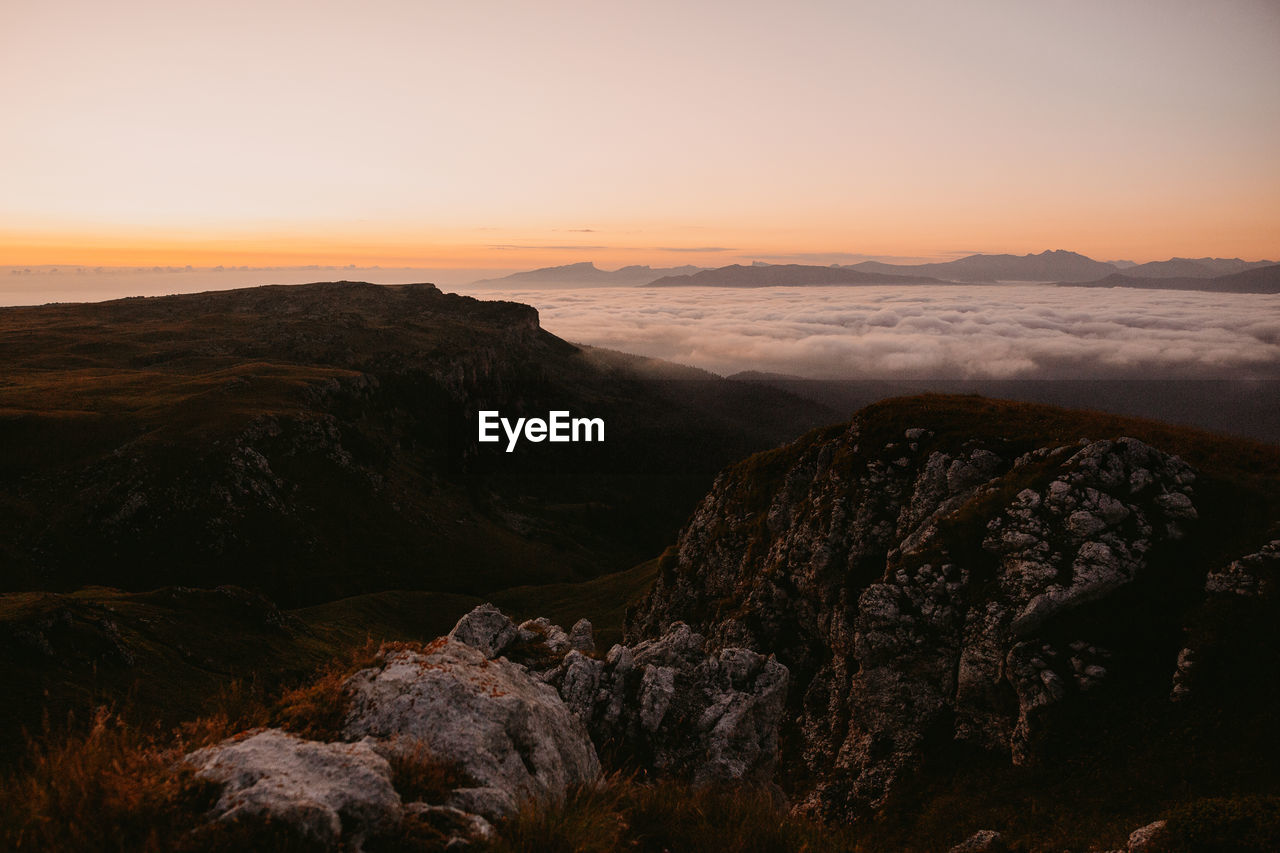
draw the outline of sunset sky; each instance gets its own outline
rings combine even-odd
[[[360,264],[516,268],[575,262],[718,265],[746,259],[856,261],[862,256],[933,259],[980,251],[1024,253],[1064,247],[1102,259],[1152,260],[1173,256],[1280,257],[1280,7],[1275,0],[823,2],[509,2],[182,0],[4,0],[0,37],[0,264]]]

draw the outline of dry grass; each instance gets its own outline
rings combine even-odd
[[[675,850],[715,850],[727,853],[819,853],[856,850],[856,838],[850,830],[827,826],[790,815],[780,801],[765,791],[745,789],[694,788],[686,784],[669,781],[649,783],[615,773],[594,785],[578,787],[559,800],[526,803],[517,815],[498,826],[500,837],[490,848],[498,853],[599,853],[623,849],[656,853]]]
[[[345,682],[353,673],[373,666],[387,654],[403,649],[421,649],[421,644],[404,642],[376,643],[369,637],[363,644],[351,650],[347,656],[331,663],[322,669],[317,676],[301,686],[285,691],[269,710],[265,724],[279,727],[309,739],[332,741],[341,739],[343,726],[348,709]]]
[[[0,802],[0,849],[19,851],[137,851],[141,853],[203,853],[216,850],[311,851],[315,844],[280,824],[258,821],[234,825],[204,823],[201,818],[217,801],[219,786],[199,780],[179,762],[185,751],[228,735],[229,716],[223,711],[167,735],[135,729],[104,710],[84,735],[47,736],[32,742],[26,766],[4,781],[4,796]],[[851,835],[788,816],[781,805],[764,792],[705,789],[669,782],[650,784],[614,774],[595,785],[578,787],[559,800],[526,803],[518,815],[499,825],[500,839],[490,845],[493,851],[572,851],[579,853],[628,849],[643,851],[720,849],[732,853],[853,850]],[[469,783],[456,768],[441,763],[422,748],[400,751],[392,758],[393,782],[404,801],[441,802],[450,789]],[[441,849],[451,833],[436,817],[409,817],[397,837],[380,839],[368,847],[371,851],[424,851]]]
[[[160,851],[178,849],[173,842],[195,826],[199,816],[216,801],[217,786],[196,780],[191,771],[176,766],[182,747],[162,744],[155,734],[134,729],[102,710],[86,734],[32,742],[26,768],[4,781],[5,796],[0,797],[0,846],[13,851]]]
[[[423,743],[414,743],[401,748],[394,745],[389,760],[392,773],[392,783],[404,802],[425,802],[431,804],[442,804],[451,792],[456,788],[473,786],[474,782],[468,778],[459,766],[436,758]]]
[[[5,796],[0,797],[0,848],[8,850],[98,850],[151,851],[188,849],[177,841],[196,825],[198,816],[212,806],[219,792],[214,784],[198,780],[179,760],[186,752],[220,741],[239,731],[266,724],[267,712],[257,689],[235,681],[210,702],[210,713],[171,730],[129,724],[123,715],[104,706],[97,709],[87,728],[70,719],[59,729],[46,722],[38,736],[29,736],[24,761],[1,781]]]
[[[1176,808],[1169,813],[1166,830],[1152,846],[1153,853],[1249,853],[1280,850],[1280,796],[1243,796],[1242,797],[1202,799]]]
[[[325,667],[313,681],[285,692],[273,702],[252,685],[235,681],[209,703],[209,713],[170,729],[136,727],[106,707],[99,708],[87,729],[72,719],[62,728],[46,723],[38,737],[29,737],[25,758],[0,784],[0,849],[19,851],[190,851],[241,849],[284,851],[309,850],[312,844],[281,825],[203,826],[200,817],[216,802],[219,786],[198,780],[179,760],[187,753],[253,727],[278,726],[312,739],[339,740],[347,703],[342,685],[353,672],[373,664],[388,651],[416,647],[411,644],[378,644],[368,641],[345,657]],[[460,780],[456,769],[436,762],[422,750],[407,750],[392,761],[395,784],[406,800],[434,797],[437,801]]]
[[[315,843],[283,825],[258,820],[235,825],[204,823],[201,818],[217,800],[219,786],[199,780],[178,761],[188,750],[224,738],[246,714],[235,707],[244,698],[232,695],[222,709],[173,733],[137,729],[103,709],[84,734],[47,734],[33,741],[23,770],[4,779],[0,799],[0,849],[18,851],[139,851],[143,853],[204,853],[217,850],[312,851]],[[639,851],[718,850],[728,853],[761,853],[941,849],[964,838],[966,822],[953,815],[938,826],[926,809],[916,830],[930,836],[930,842],[884,846],[883,828],[832,827],[791,815],[781,801],[762,789],[696,788],[672,781],[647,782],[614,773],[594,785],[576,787],[559,799],[525,803],[518,814],[498,825],[499,838],[483,848],[500,853],[598,853],[623,849]],[[1276,797],[1242,797],[1192,801],[1167,811],[1171,833],[1162,849],[1247,852],[1273,850],[1280,837]],[[405,802],[439,803],[452,788],[469,783],[458,771],[421,748],[401,750],[392,757],[393,783]],[[454,831],[437,816],[410,816],[395,836],[374,840],[365,848],[374,853],[440,850]],[[1089,817],[1058,805],[1063,820],[1072,822]]]

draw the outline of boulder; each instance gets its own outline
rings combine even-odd
[[[187,755],[184,761],[195,769],[196,777],[224,785],[211,817],[220,821],[269,820],[287,825],[324,848],[360,850],[366,837],[389,834],[398,828],[402,815],[402,803],[392,784],[390,765],[368,742],[344,743],[322,743],[306,740],[273,728],[246,735],[240,735]]]
[[[514,623],[492,604],[487,603],[478,606],[461,618],[447,636],[451,639],[463,643],[479,650],[488,658],[496,657],[518,638],[519,633]]]
[[[520,638],[526,642],[542,645],[552,654],[562,655],[568,652],[572,647],[569,635],[562,627],[553,623],[545,617],[539,617],[520,623],[519,628]]]
[[[569,633],[569,641],[571,648],[587,655],[595,655],[594,633],[592,623],[583,617],[573,625]]]
[[[554,688],[531,675],[525,668],[501,658],[493,660],[477,648],[447,637],[438,639],[420,651],[398,650],[385,655],[376,666],[354,674],[346,683],[351,706],[343,733],[350,740],[373,736],[395,750],[423,744],[435,758],[456,764],[476,788],[494,789],[501,794],[474,798],[470,805],[487,817],[500,817],[521,799],[562,795],[569,785],[594,781],[601,771],[598,757],[583,723],[570,711]]]

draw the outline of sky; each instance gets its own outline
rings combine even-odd
[[[606,268],[631,263],[717,265],[751,259],[847,261],[863,257],[943,259],[979,251],[1025,253],[1065,247],[1104,260],[1201,256],[1280,257],[1280,4],[1273,0],[1039,0],[860,2],[623,2],[228,0],[212,3],[136,0],[4,0],[0,41],[0,264],[370,265],[517,269],[590,260]]]

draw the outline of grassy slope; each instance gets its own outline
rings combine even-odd
[[[484,597],[422,591],[393,591],[361,595],[291,611],[278,611],[269,601],[241,590],[163,590],[133,594],[106,588],[87,588],[70,594],[16,593],[0,596],[0,682],[8,685],[0,701],[0,758],[15,755],[22,745],[22,730],[37,731],[44,715],[57,728],[70,712],[83,724],[100,703],[125,710],[133,719],[169,725],[198,716],[211,698],[240,682],[261,693],[301,681],[325,665],[370,641],[427,641],[447,632],[461,615],[488,599],[518,620],[543,615],[567,627],[583,616],[592,621],[602,649],[621,639],[625,607],[645,592],[656,573],[656,560],[629,570],[581,583],[512,588]]]
[[[771,391],[766,394],[703,373],[600,350],[584,352],[538,329],[536,311],[526,306],[454,297],[424,285],[385,287],[356,283],[329,283],[0,311],[0,507],[1,590],[71,590],[90,583],[142,591],[174,583],[207,586],[229,583],[259,589],[289,607],[382,590],[408,588],[482,594],[517,584],[579,580],[630,567],[665,546],[720,467],[748,452],[786,440],[831,416],[823,407]],[[610,430],[604,445],[531,445],[514,454],[475,442],[474,408],[534,416],[558,407],[605,418]]]
[[[582,617],[592,621],[598,647],[603,650],[621,639],[626,608],[647,592],[657,574],[657,560],[650,560],[631,569],[583,582],[518,586],[478,597],[415,591],[394,591],[368,594],[290,611],[319,635],[341,645],[357,644],[368,638],[392,640],[428,640],[447,632],[462,613],[485,601],[493,603],[516,621],[543,616],[567,628]]]

